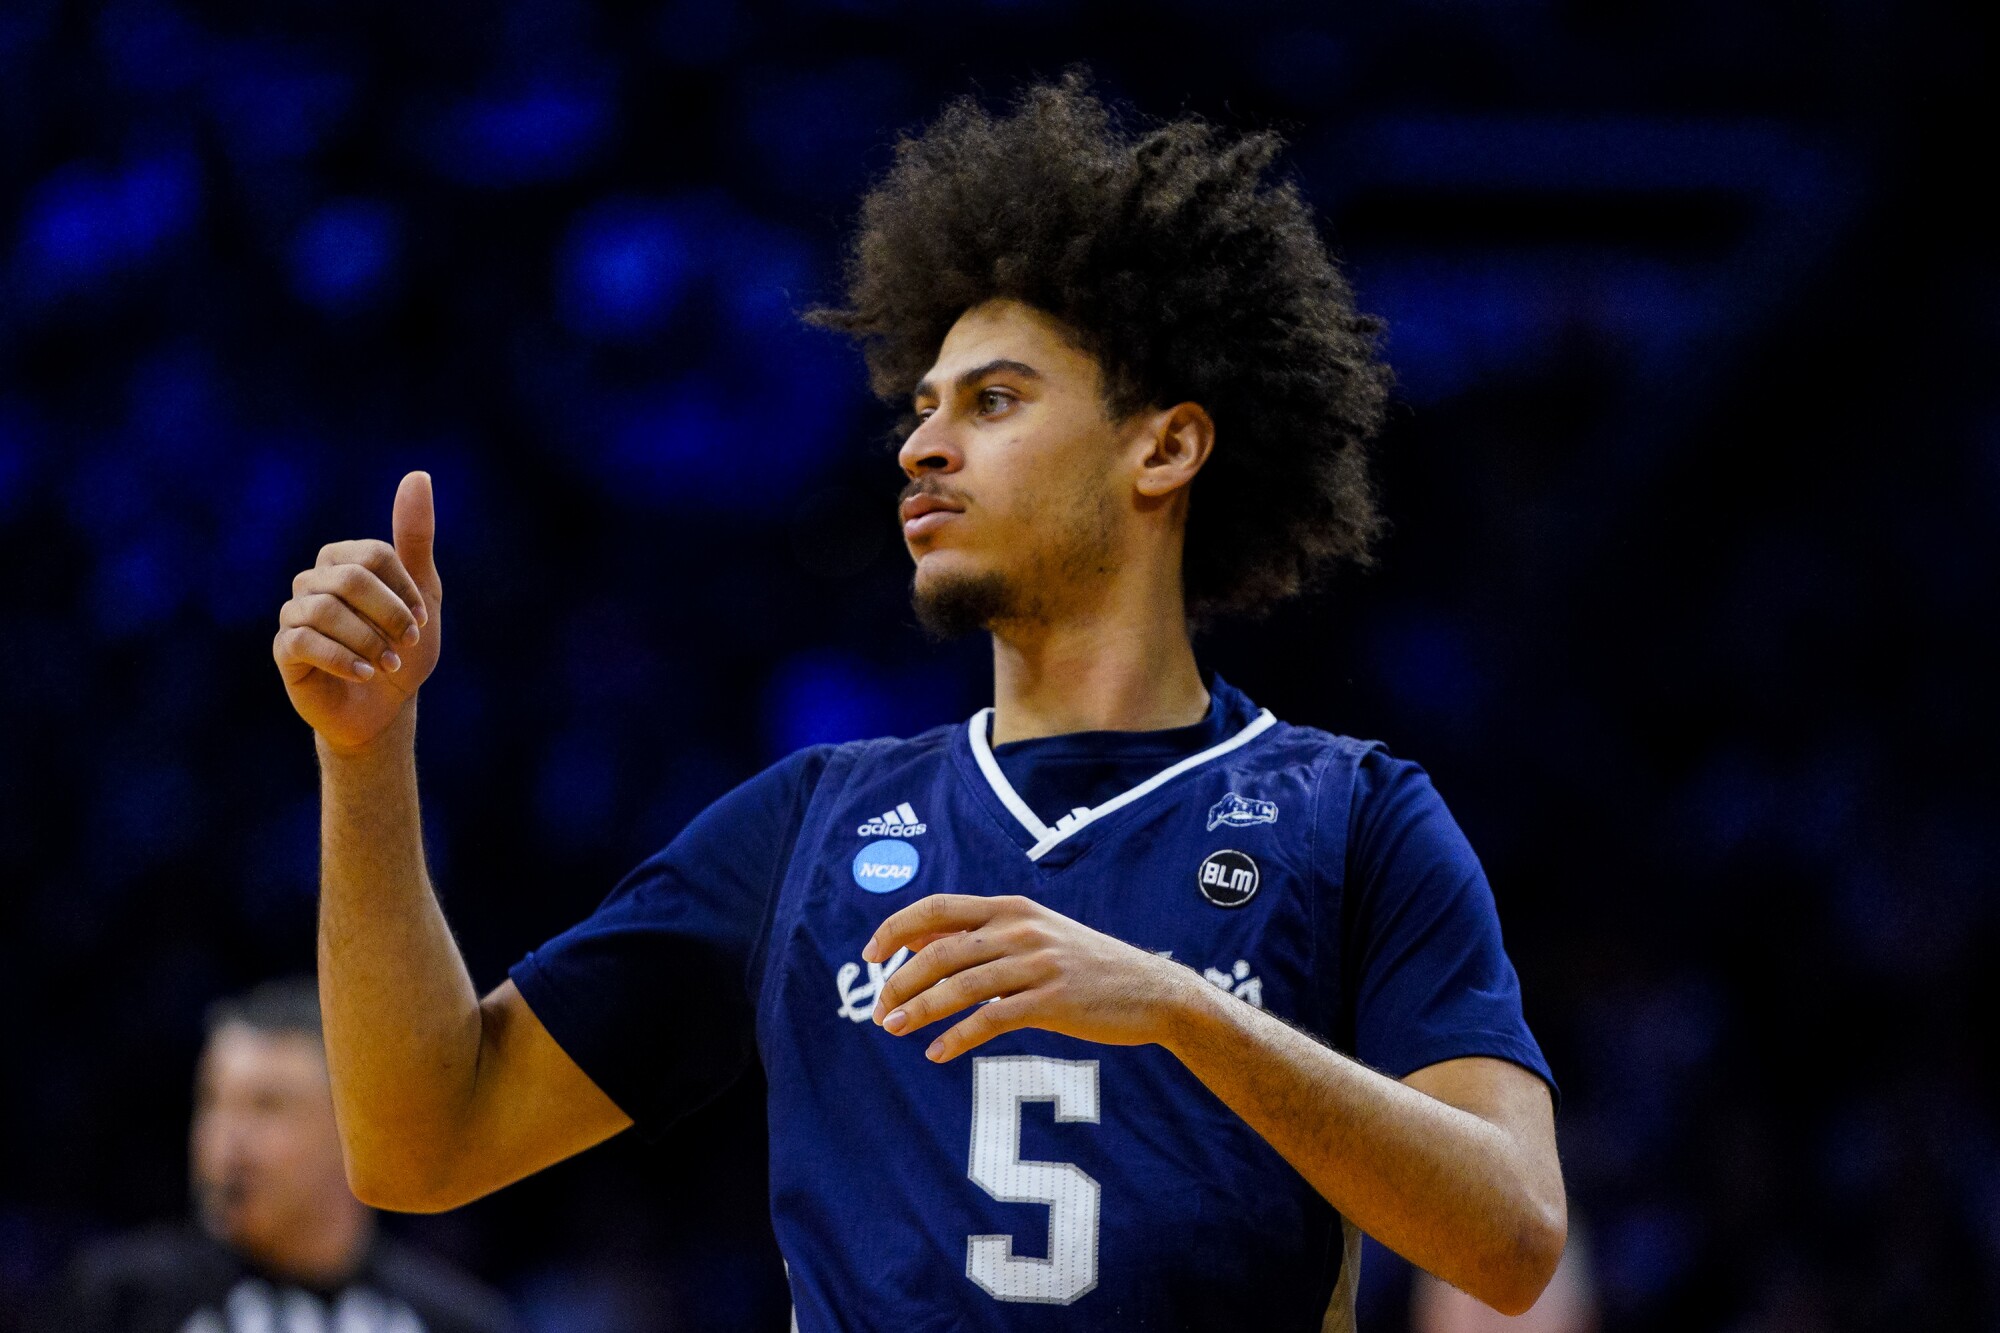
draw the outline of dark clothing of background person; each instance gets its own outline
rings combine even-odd
[[[518,1327],[498,1294],[435,1260],[377,1234],[352,1278],[334,1289],[321,1288],[264,1272],[193,1225],[162,1226],[97,1244],[78,1255],[39,1326],[43,1333],[296,1333],[518,1333]]]

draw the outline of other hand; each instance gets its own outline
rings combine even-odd
[[[873,1017],[879,1025],[900,1036],[976,1005],[978,1010],[933,1040],[926,1055],[943,1063],[1008,1031],[1034,1027],[1104,1044],[1133,1045],[1163,1040],[1177,1004],[1204,981],[1186,967],[1087,927],[1026,897],[935,894],[908,905],[885,920],[863,950],[864,961],[883,962],[904,946],[913,953],[882,985]]]

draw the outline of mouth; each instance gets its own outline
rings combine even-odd
[[[962,504],[931,494],[920,494],[903,500],[899,508],[899,515],[906,540],[913,540],[935,531],[963,512]]]

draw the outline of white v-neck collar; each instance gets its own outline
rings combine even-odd
[[[987,736],[988,722],[994,710],[990,706],[977,712],[968,723],[968,738],[975,761],[997,798],[1036,841],[1026,852],[1031,861],[1037,860],[1078,830],[1148,794],[1184,772],[1234,750],[1254,739],[1277,722],[1274,715],[1267,707],[1229,739],[1173,763],[1145,781],[1095,807],[1077,807],[1050,827],[1035,814],[1009,782],[993,753]]]

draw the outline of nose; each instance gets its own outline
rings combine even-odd
[[[951,436],[942,412],[935,412],[921,424],[903,441],[897,456],[899,465],[912,480],[927,472],[955,472],[963,466],[962,452]]]

